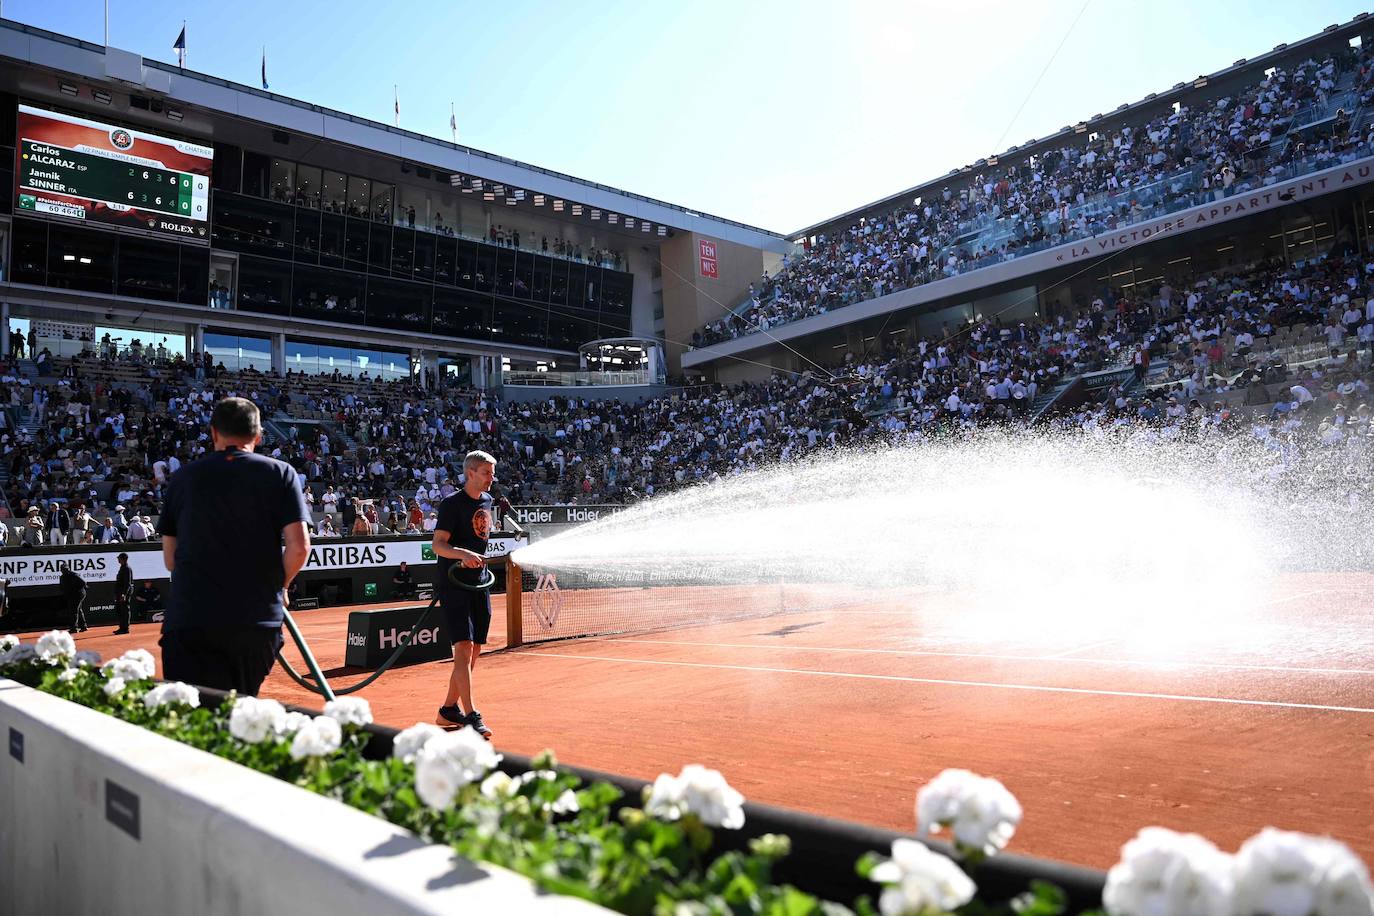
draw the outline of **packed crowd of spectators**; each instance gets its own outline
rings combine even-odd
[[[476,447],[497,456],[497,494],[515,504],[626,502],[849,444],[908,441],[1030,425],[1037,400],[1072,379],[1106,369],[1118,373],[1113,385],[1048,419],[1050,427],[1097,435],[1124,427],[1170,438],[1204,429],[1251,429],[1287,449],[1306,430],[1321,447],[1363,447],[1369,440],[1369,357],[1374,344],[1374,259],[1335,254],[1293,267],[1267,261],[1199,277],[1176,277],[1141,292],[1108,291],[1047,319],[1000,321],[997,315],[914,339],[889,334],[872,352],[850,353],[837,365],[735,386],[705,386],[639,402],[556,397],[533,403],[503,402],[479,390],[333,377],[232,372],[194,360],[151,361],[100,348],[85,358],[47,363],[52,374],[34,380],[13,361],[0,364],[0,458],[13,525],[0,532],[8,546],[152,539],[165,483],[178,467],[208,451],[208,413],[216,399],[237,394],[260,404],[273,432],[262,449],[299,469],[317,518],[316,537],[432,531],[439,502],[460,487],[462,457]]]
[[[701,346],[791,322],[1106,231],[1356,158],[1374,148],[1374,123],[1358,134],[1349,110],[1334,106],[1338,100],[1360,109],[1374,98],[1374,52],[1362,48],[1319,60],[1309,59],[1289,72],[1279,67],[1245,90],[1196,107],[1184,106],[1144,124],[1092,135],[1021,162],[976,173],[966,185],[917,198],[917,202],[817,238],[808,249],[788,259],[782,271],[751,286],[744,306],[695,332],[692,343]]]

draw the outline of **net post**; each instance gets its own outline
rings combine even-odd
[[[523,579],[521,568],[507,556],[506,561],[505,587],[506,607],[506,644],[508,648],[517,648],[523,644],[523,610],[522,601]]]

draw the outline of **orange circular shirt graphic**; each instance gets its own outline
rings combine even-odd
[[[486,509],[479,509],[474,514],[472,520],[472,525],[474,533],[479,537],[483,539],[488,539],[491,526],[491,515]]]

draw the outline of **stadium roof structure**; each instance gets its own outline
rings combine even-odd
[[[178,103],[399,159],[448,174],[477,177],[485,181],[521,189],[644,222],[707,235],[780,253],[791,248],[782,234],[447,141],[261,89],[18,22],[0,19],[0,57],[97,82],[114,82],[126,91],[143,92],[165,103]]]
[[[1016,159],[1048,150],[1075,134],[1103,128],[1122,120],[1138,117],[1145,110],[1170,105],[1205,87],[1210,83],[1223,82],[1231,77],[1272,66],[1306,49],[1337,38],[1360,34],[1367,29],[1374,30],[1374,22],[1367,22],[1371,13],[1361,12],[1344,25],[1331,24],[1318,33],[1296,41],[1283,43],[1255,58],[1243,58],[1220,70],[1177,83],[1169,91],[1148,93],[1142,100],[1121,105],[1109,112],[1065,126],[1053,134],[1026,142],[898,192],[851,209],[788,234],[787,238],[797,240],[849,225],[866,216],[875,216],[892,208],[904,200],[939,190],[961,174],[987,167],[996,167],[1000,159]]]

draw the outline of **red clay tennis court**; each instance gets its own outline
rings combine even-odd
[[[1333,835],[1369,861],[1374,859],[1374,618],[1368,599],[1374,576],[1363,574],[1294,574],[1275,579],[1252,618],[1160,641],[1135,622],[1110,618],[1057,635],[1026,619],[991,634],[961,606],[961,596],[933,591],[899,606],[885,600],[622,635],[543,642],[492,654],[478,663],[478,701],[501,749],[528,754],[551,746],[565,762],[647,779],[692,761],[718,768],[751,800],[904,830],[912,829],[914,796],[919,786],[946,767],[962,767],[1003,780],[1026,808],[1013,850],[1098,867],[1113,864],[1121,844],[1146,824],[1201,832],[1229,850],[1266,825]],[[432,720],[447,678],[447,661],[394,669],[364,691],[378,721],[399,727]],[[366,673],[342,667],[348,608],[300,612],[301,628],[336,687],[355,682]],[[157,624],[144,624],[127,636],[81,633],[77,645],[110,655],[138,645],[156,650]],[[322,702],[276,670],[262,695],[316,707]],[[499,648],[505,631],[497,596],[492,648]]]

